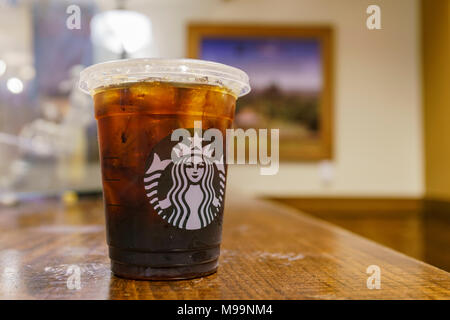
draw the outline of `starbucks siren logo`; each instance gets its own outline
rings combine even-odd
[[[152,160],[149,165],[144,178],[145,190],[150,203],[159,216],[172,225],[181,229],[194,230],[204,228],[213,222],[222,209],[225,185],[225,169],[222,155],[219,161],[212,155],[215,151],[211,144],[204,144],[204,140],[196,134],[186,139],[187,143],[179,142],[169,149],[175,155],[177,160],[173,161],[167,151],[168,142],[164,139],[159,145],[164,147],[155,148],[150,156]]]

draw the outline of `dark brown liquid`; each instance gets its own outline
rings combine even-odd
[[[102,171],[107,233],[107,240],[110,250],[112,270],[116,275],[137,279],[183,279],[210,274],[216,270],[220,247],[223,212],[223,206],[215,220],[205,227],[197,230],[187,230],[175,227],[161,218],[150,203],[144,187],[144,179],[149,162],[149,158],[154,148],[169,137],[173,130],[180,128],[194,128],[194,121],[202,120],[203,129],[214,128],[220,129],[225,140],[225,129],[230,128],[234,115],[236,98],[225,90],[218,87],[203,85],[172,84],[161,82],[141,82],[99,89],[94,96],[95,114],[98,121],[98,130]]]

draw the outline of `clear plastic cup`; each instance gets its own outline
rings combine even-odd
[[[179,141],[172,141],[171,135],[174,130],[184,128],[192,132],[196,121],[200,121],[203,131],[212,128],[221,131],[225,147],[225,130],[231,127],[234,116],[236,99],[250,91],[248,76],[241,70],[218,63],[188,59],[130,59],[103,63],[88,67],[80,73],[80,88],[93,96],[97,121],[106,219],[107,239],[112,270],[115,275],[135,279],[183,279],[204,276],[217,271],[221,240],[227,165],[211,158],[211,151],[206,140],[201,140],[201,145],[187,144],[181,145]],[[174,162],[171,158],[172,151],[179,155],[179,161]]]

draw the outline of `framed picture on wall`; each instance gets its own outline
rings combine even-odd
[[[188,26],[187,57],[220,62],[242,69],[248,73],[252,89],[251,93],[239,99],[236,107],[235,128],[280,128],[280,161],[312,161],[332,158],[333,151],[332,72],[332,45],[333,35],[331,27],[264,26],[203,24],[197,23]]]

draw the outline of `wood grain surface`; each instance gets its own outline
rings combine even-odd
[[[118,278],[110,273],[105,237],[102,199],[83,200],[69,207],[56,200],[36,201],[11,208],[0,208],[0,299],[7,299],[450,299],[450,274],[370,241],[320,220],[306,216],[300,212],[275,203],[259,200],[249,200],[236,194],[228,197],[226,206],[221,258],[218,273],[204,278],[180,281],[135,281]],[[381,270],[381,290],[369,290],[366,285],[368,275],[365,270],[371,265],[378,265]],[[69,289],[67,284],[77,267],[80,272],[80,289]]]

